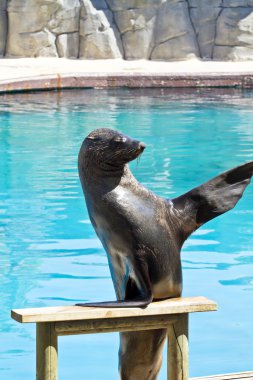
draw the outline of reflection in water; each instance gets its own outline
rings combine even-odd
[[[253,92],[233,89],[124,90],[93,90],[7,95],[1,96],[0,113],[0,251],[1,347],[0,377],[21,380],[34,378],[34,326],[21,326],[11,321],[9,314],[11,308],[68,304],[93,300],[101,301],[115,298],[106,257],[102,247],[92,228],[86,211],[77,173],[77,154],[83,138],[94,128],[107,127],[118,129],[145,142],[147,146],[139,164],[132,162],[131,167],[138,180],[157,194],[167,197],[173,197],[190,189],[224,170],[253,159]],[[211,222],[195,233],[185,244],[182,257],[184,272],[184,295],[204,295],[219,301],[220,312],[191,317],[191,376],[225,372],[250,370],[253,335],[252,326],[253,304],[249,298],[250,292],[253,288],[253,189],[251,185],[235,209]],[[71,377],[80,378],[85,376],[91,379],[117,379],[117,335],[104,334],[85,338],[75,337],[61,340],[60,369],[60,379],[66,380]],[[96,366],[98,353],[101,361],[100,369]],[[243,354],[238,362],[238,346]],[[165,378],[165,366],[159,378]],[[247,313],[239,312],[247,307]],[[25,366],[29,359],[31,366]],[[70,354],[68,343],[72,346]]]

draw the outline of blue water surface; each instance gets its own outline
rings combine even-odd
[[[187,191],[223,171],[253,159],[253,92],[232,89],[200,90],[96,90],[6,95],[0,97],[0,320],[0,378],[4,380],[31,380],[35,378],[35,325],[17,324],[10,317],[10,309],[16,308],[69,305],[82,301],[115,299],[114,292],[105,253],[89,221],[77,173],[77,155],[82,140],[92,130],[99,127],[115,128],[145,142],[147,146],[139,164],[131,162],[131,169],[140,182],[159,195],[166,197],[173,197]],[[184,286],[183,296],[204,295],[219,302],[219,312],[193,314],[190,319],[190,376],[197,376],[253,369],[253,184],[247,188],[242,199],[232,211],[210,222],[194,233],[184,246],[182,255]],[[97,334],[59,338],[59,380],[79,379],[83,378],[113,380],[118,378],[117,367],[118,334]],[[166,367],[164,363],[159,379],[166,379]]]

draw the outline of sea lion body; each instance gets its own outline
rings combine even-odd
[[[126,167],[118,185],[112,190],[107,188],[105,184],[101,181],[98,187],[93,188],[94,193],[91,197],[89,191],[86,196],[89,214],[94,228],[106,251],[118,300],[131,299],[131,294],[126,294],[129,277],[135,283],[141,293],[142,284],[138,280],[138,271],[135,267],[138,258],[137,254],[141,255],[140,259],[147,263],[153,298],[157,299],[180,296],[182,288],[182,282],[180,252],[183,240],[179,233],[173,227],[177,222],[176,215],[167,212],[168,205],[165,200],[153,194],[139,184]],[[171,211],[173,207],[171,202]]]
[[[80,150],[78,162],[80,178],[91,222],[107,253],[111,274],[118,301],[82,304],[84,306],[122,307],[145,307],[153,300],[180,296],[182,291],[182,275],[180,253],[183,243],[192,232],[211,219],[233,208],[249,183],[253,172],[253,162],[245,164],[224,173],[180,196],[171,200],[162,198],[154,194],[141,185],[132,174],[127,164],[141,154],[146,146],[142,143],[111,129],[97,129],[86,137]],[[161,365],[163,344],[166,336],[166,329],[159,330],[121,333],[120,348],[120,372],[122,380],[155,380]]]

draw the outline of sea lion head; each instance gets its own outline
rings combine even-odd
[[[79,164],[81,163],[92,164],[93,166],[97,166],[103,170],[117,170],[124,167],[125,164],[135,159],[144,151],[145,147],[144,143],[129,137],[115,130],[107,128],[101,128],[93,131],[85,138],[79,153]]]

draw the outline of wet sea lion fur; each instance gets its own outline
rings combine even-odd
[[[145,144],[114,130],[103,128],[92,131],[85,139],[81,147],[78,160],[79,174],[90,219],[95,230],[107,253],[111,274],[117,297],[117,301],[105,302],[94,302],[83,305],[90,306],[117,307],[145,307],[153,300],[180,296],[182,291],[182,276],[180,255],[181,247],[190,234],[203,224],[233,208],[241,197],[253,174],[253,162],[246,163],[223,173],[205,183],[174,199],[167,199],[157,196],[139,183],[131,172],[127,164],[138,157],[145,150]]]
[[[138,157],[145,148],[145,144],[112,129],[97,129],[86,137],[81,147],[78,160],[80,178],[91,222],[107,253],[111,274],[118,301],[78,304],[82,306],[107,307],[145,307],[153,300],[180,296],[182,291],[182,275],[180,253],[183,244],[190,234],[203,224],[233,208],[241,197],[253,174],[253,161],[242,165],[221,174],[207,182],[174,199],[165,199],[154,194],[139,183],[132,174],[127,164]],[[146,331],[124,332],[120,333],[119,368],[121,380],[156,380],[162,361],[162,350],[167,332],[166,328]]]

